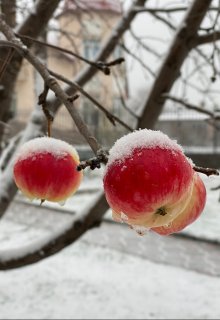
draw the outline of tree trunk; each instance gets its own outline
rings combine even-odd
[[[1,75],[0,82],[0,86],[4,89],[0,91],[0,99],[1,103],[0,114],[0,121],[6,122],[9,121],[12,116],[11,113],[11,106],[16,82],[19,71],[20,71],[23,59],[21,55],[14,51],[11,61],[7,65],[7,70]],[[47,1],[45,0],[39,0],[36,4],[34,12],[30,13],[24,22],[18,27],[16,31],[21,34],[36,38],[38,37],[45,28],[48,22],[59,4],[60,0]],[[0,51],[1,60],[0,61],[0,71],[3,68],[8,55],[11,49],[1,48]],[[9,1],[2,1],[2,7],[5,11],[5,16],[12,10],[9,5]],[[12,12],[7,19],[11,22],[15,22],[12,17]],[[0,142],[1,144],[2,136],[3,132],[0,132]]]
[[[194,45],[194,40],[197,35],[197,33],[202,21],[208,10],[212,0],[194,0],[192,4],[189,8],[183,21],[180,27],[177,31],[173,41],[164,62],[163,63],[155,80],[146,102],[144,103],[143,112],[138,123],[138,128],[153,128],[163,108],[166,99],[163,96],[164,93],[169,93],[174,83],[179,76],[181,67],[185,59]]]

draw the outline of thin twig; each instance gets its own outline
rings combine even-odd
[[[97,151],[97,156],[84,161],[81,161],[79,165],[77,166],[77,170],[79,171],[83,170],[88,167],[92,170],[96,169],[97,168],[101,168],[101,163],[106,164],[107,164],[108,160],[108,152],[102,149],[101,149]]]
[[[43,91],[39,96],[38,105],[41,105],[42,107],[42,109],[46,117],[47,121],[47,129],[48,137],[52,136],[51,135],[51,126],[54,119],[54,117],[50,110],[49,109],[46,101],[49,90],[49,88],[47,84],[45,82]]]
[[[110,75],[111,73],[110,67],[113,66],[120,64],[123,62],[124,62],[124,58],[121,57],[109,62],[105,62],[101,61],[95,62],[84,57],[70,50],[54,45],[26,36],[20,35],[21,34],[16,34],[18,38],[26,40],[51,48],[52,48],[58,51],[71,55],[80,60],[98,69],[104,73],[106,75]]]
[[[79,85],[75,82],[71,81],[68,79],[64,77],[64,76],[52,71],[53,70],[48,69],[49,73],[58,79],[69,85],[74,87],[98,107],[105,115],[110,122],[115,126],[116,121],[117,122],[130,131],[133,131],[133,129],[124,122],[121,119],[114,115],[104,107],[93,97],[87,92]]]
[[[10,62],[12,58],[14,53],[14,49],[12,48],[11,47],[8,53],[4,62],[0,71],[0,80],[1,80],[7,68],[7,67]]]
[[[101,146],[100,145],[90,132],[87,126],[74,106],[69,100],[68,96],[62,89],[56,80],[52,78],[49,72],[45,66],[41,61],[28,50],[26,46],[23,45],[19,39],[17,39],[12,30],[4,21],[0,16],[0,29],[9,41],[1,41],[0,43],[4,43],[10,47],[14,47],[22,56],[30,62],[39,73],[45,81],[45,85],[49,87],[62,102],[66,107],[75,123],[79,131],[84,137],[88,143],[95,154],[97,153]]]
[[[179,12],[184,12],[188,10],[188,7],[186,6],[181,6],[168,8],[164,8],[142,7],[137,6],[133,8],[136,13],[148,12],[151,13],[163,13],[167,14]],[[209,8],[209,11],[218,11],[219,9],[218,7],[214,7],[214,6]]]
[[[163,98],[164,97],[169,100],[176,102],[182,105],[188,109],[193,110],[197,112],[205,114],[211,117],[212,119],[216,120],[220,120],[220,116],[210,111],[194,105],[185,101],[182,99],[175,97],[171,95],[165,94],[163,94]],[[216,110],[219,111],[220,111],[220,110]]]
[[[219,175],[219,171],[217,169],[211,168],[205,168],[197,166],[195,166],[193,167],[194,171],[202,173],[208,176],[213,175]]]

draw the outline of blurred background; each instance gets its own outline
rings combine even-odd
[[[84,179],[77,193],[63,205],[46,202],[41,205],[39,200],[30,202],[15,187],[12,174],[13,158],[21,144],[33,138],[47,134],[47,119],[38,103],[39,96],[44,87],[43,81],[32,65],[11,49],[0,46],[0,225],[0,319],[54,319],[58,318],[67,319],[211,319],[220,317],[219,295],[220,291],[220,257],[219,253],[220,237],[220,177],[201,175],[207,189],[207,203],[201,217],[178,234],[162,237],[149,231],[143,238],[123,224],[115,223],[103,197],[102,179],[104,168],[84,171]],[[18,37],[57,77],[64,90],[71,96],[77,92],[81,96],[73,103],[97,141],[106,149],[110,148],[118,138],[128,133],[128,125],[131,129],[146,128],[160,130],[181,144],[187,156],[191,158],[197,166],[220,168],[219,104],[220,58],[219,1],[177,0],[52,0],[48,1],[0,0],[1,15],[13,29]],[[50,90],[47,97],[48,109],[54,118],[52,125],[52,136],[66,141],[75,146],[82,161],[92,157],[93,152],[66,109]],[[117,118],[114,125],[105,110]],[[6,40],[1,32],[0,40]],[[110,74],[104,74],[107,67]]]

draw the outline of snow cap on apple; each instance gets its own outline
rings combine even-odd
[[[118,139],[111,149],[103,180],[106,198],[113,212],[113,219],[124,222],[135,228],[145,228],[147,229],[167,225],[179,215],[188,205],[194,189],[194,172],[192,162],[185,156],[181,147],[162,132],[144,129],[135,131]]]
[[[80,184],[82,177],[82,171],[77,171],[77,166],[79,163],[79,157],[77,152],[74,147],[63,141],[48,137],[40,137],[32,140],[22,145],[15,159],[14,166],[14,179],[17,186],[22,192],[26,196],[31,199],[37,199],[46,200],[54,202],[63,202],[77,190]]]

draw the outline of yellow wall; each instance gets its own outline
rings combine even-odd
[[[57,45],[83,55],[83,39],[94,40],[98,40],[101,46],[111,32],[121,15],[110,12],[99,12],[91,11],[88,13],[80,11],[76,11],[63,14],[57,18],[60,26],[61,31],[58,35]],[[17,97],[18,119],[23,120],[30,112],[34,106],[33,100],[36,102],[34,86],[34,72],[31,66],[30,67],[26,61],[20,73],[16,88]],[[114,82],[113,76],[105,76],[102,72],[98,72],[96,76],[84,88],[93,96],[98,99],[103,106],[111,110],[112,106],[113,98],[119,96],[118,90]],[[86,65],[77,59],[50,48],[47,50],[48,60],[48,67],[52,70],[64,76],[69,79],[73,79],[77,74]],[[62,107],[57,116],[54,123],[54,127],[61,129],[70,130],[75,127],[73,121],[69,116],[67,111]],[[125,96],[125,67],[117,66],[113,68],[119,75],[119,80],[122,85],[122,90]],[[101,121],[99,124],[100,127],[112,129],[112,125],[102,116],[100,116]],[[78,109],[82,108],[84,98],[80,97],[76,103]],[[91,102],[89,108],[94,108]]]

